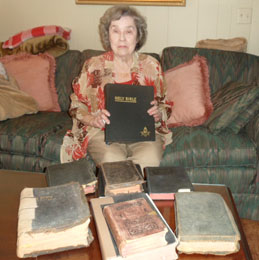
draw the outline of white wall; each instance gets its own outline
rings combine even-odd
[[[210,38],[210,39],[240,37],[241,36],[246,37],[248,41],[248,52],[259,56],[259,0],[186,0],[186,7],[166,6],[136,6],[143,15],[147,17],[149,35],[148,40],[142,51],[155,52],[161,53],[162,48],[169,46],[179,46],[194,47],[198,40]],[[0,0],[0,41],[5,41],[11,36],[21,31],[42,25],[60,25],[64,27],[68,27],[72,29],[70,44],[70,48],[82,50],[87,48],[98,49],[102,48],[99,40],[98,29],[99,18],[110,5],[76,5],[74,0]],[[250,24],[241,24],[237,23],[237,8],[252,8],[252,20]]]

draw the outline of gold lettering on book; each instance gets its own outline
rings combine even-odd
[[[140,132],[142,134],[140,135],[146,137],[150,135],[150,131],[148,131],[147,127],[143,127],[145,128]]]
[[[115,96],[114,98],[115,102],[131,103],[137,103],[137,97],[129,97],[119,96]]]
[[[49,200],[47,201],[52,200],[53,200],[53,196],[47,195],[45,196],[41,196],[38,198],[40,201],[44,201]]]

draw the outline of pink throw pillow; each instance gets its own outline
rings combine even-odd
[[[191,61],[187,62],[169,70],[165,72],[165,79],[167,86],[167,99],[173,102],[172,112],[171,116],[168,120],[167,123],[169,127],[184,126],[195,126],[200,125],[205,122],[213,111],[213,106],[210,98],[209,75],[208,67],[206,59],[207,58],[196,55]]]
[[[39,111],[49,111],[60,112],[61,110],[58,101],[58,97],[57,92],[55,86],[55,71],[56,67],[55,58],[48,54],[43,54],[34,55],[27,53],[21,53],[23,54],[7,55],[0,59],[0,60],[4,65],[6,69],[8,74],[15,78],[19,86],[20,90],[25,92],[36,100],[39,106]]]

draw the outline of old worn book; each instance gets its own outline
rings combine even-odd
[[[132,160],[123,160],[125,161],[110,162],[102,163],[100,166],[101,171],[100,173],[102,176],[104,188],[104,194],[107,196],[111,196],[120,194],[127,193],[143,192],[143,188],[142,184],[145,182],[143,177],[139,170]]]
[[[91,231],[89,228],[90,216],[89,206],[81,186],[79,183],[70,183],[51,187],[37,188],[24,188],[21,193],[20,198],[20,203],[18,217],[17,256],[21,258],[30,257],[35,257],[39,255],[89,246],[93,239]]]
[[[92,165],[88,160],[83,159],[81,160],[75,161],[67,163],[52,165],[48,166],[46,169],[46,178],[48,186],[52,186],[59,185],[71,182],[79,182],[82,186],[84,190],[85,194],[91,193],[95,192],[97,184],[97,180],[94,169]]]
[[[147,190],[151,198],[155,200],[161,200],[174,199],[174,194],[177,192],[185,192],[193,190],[193,186],[191,182],[187,173],[183,167],[176,167],[171,166],[167,167],[145,167],[144,171],[145,171],[146,180],[147,186]]]
[[[150,206],[148,202],[143,198],[140,198],[116,203],[104,207],[103,213],[106,220],[113,236],[116,242],[118,249],[120,253],[123,257],[152,248],[156,247],[160,247],[166,245],[167,243],[165,236],[167,232],[167,228],[154,210]]]
[[[106,109],[111,113],[110,120],[110,124],[106,124],[105,129],[105,140],[107,143],[112,142],[120,142],[125,143],[143,141],[155,141],[155,127],[154,118],[147,113],[147,111],[151,106],[150,102],[154,100],[154,88],[149,86],[140,86],[120,84],[107,84],[105,87],[105,99]]]
[[[150,197],[145,193],[133,193],[135,194],[120,195],[109,197],[91,199],[92,208],[102,254],[102,258],[105,260],[121,259],[130,260],[172,260],[178,258],[176,251],[177,240],[173,232],[168,225]],[[128,221],[120,219],[112,222],[120,228],[120,225],[124,226],[122,222],[123,222],[129,231],[129,235],[122,233],[118,236],[135,237],[136,241],[129,242],[129,239],[125,245],[127,249],[126,253],[127,255],[122,256],[124,251],[120,252],[119,248],[111,231],[104,215],[105,208],[118,204],[122,203],[122,207],[117,210],[122,211],[122,218],[127,217]],[[141,210],[145,209],[152,214],[146,216],[146,213]],[[110,210],[108,208],[107,213],[111,216]],[[150,238],[141,238],[142,235]],[[146,227],[144,223],[149,223]],[[153,233],[156,229],[157,234]],[[133,211],[137,208],[137,212]],[[144,203],[142,204],[143,199]]]
[[[237,226],[230,210],[220,194],[208,192],[188,192],[184,193],[175,193],[176,231],[179,242],[177,248],[179,252],[188,253],[212,254],[217,255],[227,255],[238,251],[240,247],[239,243],[240,235]]]

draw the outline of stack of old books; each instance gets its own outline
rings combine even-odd
[[[143,193],[133,193],[128,194],[91,199],[91,203],[96,224],[99,240],[101,247],[103,259],[119,259],[123,258],[133,260],[145,259],[150,260],[173,260],[178,258],[176,251],[177,240],[173,232],[170,228],[153,202],[147,194]]]
[[[90,213],[88,204],[82,188],[79,183],[69,183],[67,184],[42,188],[24,188],[21,193],[20,198],[20,203],[18,215],[18,227],[17,250],[17,256],[21,258],[28,257],[35,257],[39,255],[89,246],[93,239],[91,231],[89,227],[90,219]]]

